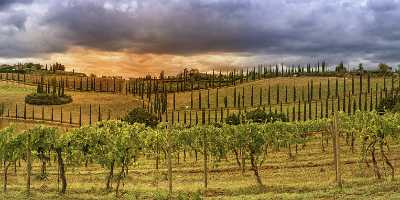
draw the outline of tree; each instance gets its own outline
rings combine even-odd
[[[54,72],[57,71],[65,71],[65,66],[60,63],[54,63],[56,64],[52,65],[52,68]]]
[[[132,159],[136,157],[142,147],[142,140],[145,129],[146,131],[144,124],[136,124],[130,125],[125,122],[110,120],[112,121],[104,121],[97,123],[95,127],[83,127],[71,131],[66,135],[64,144],[67,144],[69,155],[73,156],[72,159],[78,161],[85,161],[90,157],[97,163],[109,170],[106,179],[106,190],[108,191],[112,190],[112,182],[114,178],[114,169],[120,167],[121,171],[117,174],[117,180],[116,195],[118,196],[119,189],[121,180],[125,177],[128,172],[128,167],[131,163]]]
[[[240,115],[238,114],[233,114],[229,115],[225,120],[225,123],[231,125],[237,125],[241,123]]]
[[[364,70],[363,64],[361,63],[359,63],[357,71],[358,69],[359,72],[363,72]]]
[[[251,111],[246,113],[246,120],[249,121],[257,123],[266,123],[278,121],[288,121],[287,117],[284,114],[280,113],[268,113],[260,109],[255,109],[257,110]]]
[[[240,125],[243,126],[244,130],[243,134],[245,134],[246,140],[247,142],[245,146],[245,149],[247,153],[250,158],[251,169],[253,172],[257,183],[260,187],[264,187],[260,174],[259,169],[265,160],[266,158],[265,152],[267,147],[267,140],[265,134],[265,130],[269,130],[265,128],[268,125],[261,126],[254,123],[249,124]]]
[[[385,74],[391,71],[392,70],[391,67],[390,68],[387,64],[383,63],[379,63],[381,64],[378,64],[378,71],[381,73]]]
[[[336,67],[335,71],[341,73],[346,72],[347,71],[345,67],[344,66],[343,62],[340,62],[340,64],[336,66]]]
[[[154,115],[148,112],[144,109],[140,108],[136,108],[132,110],[131,110],[123,120],[124,121],[130,124],[138,123],[142,123],[146,125],[146,126],[155,127],[157,126],[158,122],[157,116]]]
[[[63,156],[63,152],[65,151],[69,151],[67,150],[68,146],[63,137],[57,137],[56,141],[55,139],[54,151],[56,152],[57,160],[58,164],[59,176],[61,180],[61,189],[60,193],[63,194],[65,194],[67,187],[67,181],[66,177],[65,166]]]
[[[2,130],[0,130],[0,157],[3,162],[3,189],[4,193],[7,189],[8,171],[9,166],[13,163],[14,163],[19,159],[22,157],[23,151],[21,147],[22,145],[22,141],[17,138],[20,138],[16,136],[15,132],[15,128],[13,125]]]
[[[165,77],[165,73],[163,69],[160,73],[159,78],[161,80],[163,80]]]
[[[398,64],[397,67],[396,72],[400,73],[400,64]]]
[[[39,125],[27,131],[32,137],[32,149],[35,153],[39,159],[41,163],[41,169],[40,178],[42,179],[46,179],[47,177],[46,169],[46,165],[50,160],[50,152],[54,150],[57,136],[57,129],[55,128],[47,127]]]
[[[321,65],[322,69],[322,72],[325,72],[326,70],[326,63],[324,60]]]

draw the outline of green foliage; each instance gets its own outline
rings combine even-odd
[[[170,199],[168,194],[164,192],[162,192],[158,191],[154,193],[152,199],[157,200],[168,200]]]
[[[50,155],[47,153],[52,151],[56,148],[57,140],[59,136],[57,130],[58,129],[42,126],[37,126],[27,131],[26,134],[30,134],[31,136],[31,148],[36,156],[38,157],[41,163],[41,169],[40,178],[43,179],[47,178],[46,168],[46,164],[51,161],[50,160]]]
[[[343,63],[344,62],[340,62],[340,64],[336,66],[335,71],[339,73],[345,73],[347,71]]]
[[[280,113],[269,113],[264,111],[260,109],[256,109],[258,110],[251,111],[247,113],[246,114],[246,120],[249,121],[256,123],[268,123],[278,121],[284,121],[284,122],[288,121],[287,117],[284,114]]]
[[[11,126],[1,130],[0,131],[0,159],[4,161],[5,162],[12,162],[22,157],[23,152],[20,147],[21,145],[21,141],[14,132],[16,131],[15,126]]]
[[[394,96],[389,96],[385,98],[383,98],[377,107],[376,111],[381,112],[391,111],[395,112],[399,111],[400,105],[400,96],[392,95]]]
[[[54,95],[45,93],[36,93],[28,95],[25,98],[25,102],[29,104],[36,105],[61,105],[70,103],[73,101],[71,96],[67,95],[59,96]]]
[[[25,98],[25,102],[29,104],[36,105],[58,105],[67,104],[72,102],[72,100],[71,96],[65,94],[64,81],[61,81],[57,83],[57,79],[53,78],[48,83],[48,85],[45,84],[43,76],[40,77],[40,82],[38,82],[37,87],[36,93],[27,95]]]
[[[225,123],[231,125],[239,125],[241,122],[240,115],[238,114],[232,114],[228,116],[227,116],[225,120]]]
[[[387,64],[383,63],[379,63],[381,64],[378,64],[378,71],[381,73],[385,73],[383,74],[390,72],[391,70],[391,66],[390,68]]]
[[[359,63],[357,71],[358,69],[359,72],[363,72],[364,70],[363,64],[361,63]]]
[[[155,115],[148,112],[144,109],[140,108],[136,108],[132,110],[131,110],[123,120],[124,121],[130,124],[138,123],[142,123],[146,125],[146,126],[155,127],[156,127],[159,122],[157,118]]]
[[[49,158],[47,153],[62,148],[64,154],[69,165],[79,165],[90,160],[110,171],[107,176],[108,181],[117,180],[118,184],[126,177],[127,169],[139,155],[145,154],[147,158],[157,158],[161,152],[165,152],[170,143],[174,156],[183,151],[193,151],[202,153],[206,143],[208,153],[213,163],[217,164],[231,153],[241,152],[246,159],[250,159],[251,169],[257,178],[257,182],[262,185],[259,169],[266,160],[267,152],[271,152],[272,149],[287,148],[289,157],[292,157],[291,146],[305,144],[310,140],[311,133],[330,133],[333,118],[293,122],[286,122],[279,120],[268,123],[255,123],[251,121],[237,125],[221,124],[217,126],[212,125],[204,126],[194,126],[189,128],[182,125],[171,125],[164,122],[153,128],[147,127],[143,124],[131,124],[120,121],[102,121],[93,126],[82,127],[71,130],[64,134],[58,134],[57,129],[40,126],[35,127],[21,134],[16,134],[13,126],[0,131],[0,157],[3,161],[12,162],[23,157],[26,147],[26,136],[30,133],[32,151],[37,159],[41,160],[42,170]],[[363,159],[375,153],[375,148],[385,149],[389,142],[400,142],[400,113],[390,113],[381,116],[375,112],[364,112],[358,111],[352,115],[344,113],[336,113],[339,133],[353,134],[357,138],[361,139],[361,155]],[[152,196],[156,199],[168,198],[165,193],[158,193]],[[200,195],[182,195],[177,197],[200,199]],[[383,157],[386,164],[391,162],[387,158]],[[169,134],[171,143],[166,142]],[[120,169],[115,173],[110,173],[116,169]],[[386,156],[384,149],[382,155]]]

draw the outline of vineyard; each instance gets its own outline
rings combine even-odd
[[[0,117],[4,120],[0,127],[0,147],[3,187],[2,198],[26,199],[27,195],[35,199],[110,199],[114,198],[135,199],[314,199],[347,198],[366,199],[377,197],[384,199],[397,197],[398,185],[397,177],[399,148],[400,114],[388,112],[386,105],[399,97],[400,79],[397,74],[381,74],[370,72],[336,73],[317,67],[293,67],[288,69],[266,66],[260,66],[251,70],[206,73],[195,76],[185,73],[175,77],[125,79],[88,77],[80,75],[44,75],[9,73],[0,73]],[[24,102],[24,98],[39,89],[49,92],[50,88],[64,92],[72,97],[73,101],[65,105],[31,105]],[[157,126],[148,127],[143,124],[125,122],[125,117],[131,108],[140,108],[152,115],[160,122]]]
[[[359,173],[379,179],[395,180],[396,174],[395,162],[398,149],[400,116],[396,114],[387,114],[382,116],[374,112],[357,111],[353,116],[340,112],[327,119],[293,122],[279,122],[263,124],[249,123],[238,125],[217,124],[205,126],[195,126],[190,128],[162,123],[156,128],[147,128],[139,123],[131,125],[118,121],[103,121],[95,125],[72,129],[62,134],[57,129],[38,126],[22,132],[16,132],[14,126],[1,130],[0,150],[3,161],[4,178],[3,190],[7,192],[8,188],[36,192],[43,190],[38,183],[61,193],[73,194],[81,184],[97,186],[113,192],[116,196],[137,195],[141,198],[153,198],[138,188],[134,194],[127,191],[127,186],[135,188],[134,179],[148,177],[147,184],[155,185],[157,195],[178,195],[194,198],[202,196],[216,197],[229,192],[213,184],[216,174],[229,172],[242,174],[244,179],[252,179],[257,188],[268,191],[271,183],[263,174],[275,169],[286,170],[295,169],[299,166],[318,167],[327,171],[332,170],[329,166],[333,157],[330,144],[336,144],[336,148],[342,149],[336,158],[344,168],[338,171],[340,179],[335,182],[344,188],[353,181],[354,171],[347,171],[347,165],[355,165]],[[105,178],[101,183],[97,182],[78,183],[88,178],[93,168],[102,168],[105,173],[101,173]],[[175,181],[180,179],[181,174],[192,174],[194,179],[184,187],[175,188]],[[307,152],[313,152],[315,158],[319,157],[327,162],[310,163],[312,160],[304,160]],[[27,176],[24,184],[19,180],[7,179],[13,173]],[[195,187],[199,191],[185,192],[185,188]],[[282,179],[291,180],[290,176],[280,175]],[[58,170],[50,172],[56,166]],[[204,193],[200,191],[212,191]]]

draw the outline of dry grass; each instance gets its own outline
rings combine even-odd
[[[109,114],[111,119],[114,119],[122,117],[131,109],[138,106],[141,106],[141,101],[134,97],[120,94],[85,92],[66,92],[73,97],[73,102],[69,104],[58,106],[37,106],[27,105],[27,118],[33,118],[33,109],[35,110],[34,115],[35,119],[42,119],[42,113],[45,119],[50,120],[51,118],[51,109],[53,109],[53,118],[56,122],[61,120],[61,107],[63,110],[62,116],[63,118],[63,122],[70,122],[70,114],[72,117],[72,122],[76,124],[79,123],[79,108],[82,107],[82,120],[83,124],[88,124],[90,120],[89,117],[89,108],[92,104],[92,122],[98,121],[98,110],[99,104],[101,109],[101,119],[107,119]],[[4,103],[7,109],[4,115],[7,115],[9,110],[9,115],[14,117],[16,112],[15,107],[17,103],[18,115],[20,117],[24,117],[24,99],[26,95],[35,92],[36,88],[32,86],[8,82],[0,82],[0,104]]]
[[[343,102],[344,86],[346,85],[346,100],[345,105],[347,111],[349,102],[348,96],[352,88],[351,77],[346,77],[346,84],[344,82],[344,78],[328,77],[280,77],[268,79],[260,80],[239,85],[236,86],[237,95],[242,95],[244,90],[244,105],[249,111],[250,107],[263,107],[267,110],[281,112],[280,102],[282,102],[282,112],[287,113],[289,110],[289,118],[292,119],[293,115],[293,107],[295,107],[295,117],[298,118],[298,110],[300,109],[300,119],[304,119],[304,102],[307,101],[307,85],[312,80],[314,85],[313,90],[313,102],[311,106],[312,118],[316,115],[320,116],[321,110],[321,102],[319,98],[319,83],[321,83],[322,108],[324,113],[326,112],[326,98],[328,94],[328,78],[330,81],[330,94],[331,98],[328,102],[328,110],[337,110],[338,106],[335,88],[336,78],[338,81],[338,93],[341,98],[340,107],[342,111],[343,107]],[[234,101],[233,96],[235,87],[223,87],[218,89],[218,94],[219,92],[217,115],[215,115],[215,111],[217,99],[216,97],[217,89],[211,89],[209,90],[211,111],[210,115],[211,121],[215,121],[215,116],[220,120],[221,114],[220,108],[224,107],[224,97],[227,97],[229,113],[238,112],[238,108],[234,108]],[[189,121],[191,103],[191,92],[176,93],[176,109],[181,111],[175,114],[175,122],[179,113],[181,122],[185,111]],[[372,94],[372,106],[376,107],[376,84],[378,84],[378,103],[381,98],[380,94],[384,87],[384,81],[383,77],[371,77],[370,90]],[[360,82],[359,77],[354,77],[354,89],[355,95],[351,96],[351,109],[355,101],[357,109],[359,106],[359,86]],[[208,109],[208,90],[201,90],[202,101],[201,102],[202,108]],[[199,91],[193,91],[193,109],[199,110]],[[173,94],[168,94],[168,107],[170,111],[173,107]],[[386,89],[389,91],[392,87],[392,81],[391,77],[386,77]],[[393,87],[398,88],[400,83],[398,77],[394,77],[393,82]],[[367,77],[363,77],[363,92],[367,91]],[[367,94],[367,107],[369,110],[371,98],[371,94]],[[364,109],[365,105],[365,95],[362,94],[361,108]],[[251,87],[254,93],[253,100],[253,106],[251,106]],[[268,86],[270,89],[270,104],[268,104]],[[294,87],[296,87],[296,102],[293,102],[294,98]],[[193,123],[195,118],[195,111],[191,112]],[[279,85],[279,100],[277,101],[277,89]],[[262,100],[260,105],[260,88],[262,91]],[[227,116],[228,111],[224,110],[224,116]],[[306,106],[307,114],[309,111],[309,105]],[[286,100],[286,90],[285,86],[287,86],[287,103]],[[301,100],[300,108],[297,101]],[[385,97],[385,92],[382,92],[382,97]],[[171,121],[171,112],[168,118]],[[198,113],[199,118],[202,116]],[[242,98],[240,103],[242,106]],[[206,116],[208,119],[208,112]]]

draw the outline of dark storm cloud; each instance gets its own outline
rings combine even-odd
[[[258,55],[268,54],[272,55],[310,57],[310,56],[335,57],[343,56],[344,61],[350,56],[362,59],[399,61],[400,47],[400,0],[339,0],[335,1],[317,0],[199,0],[148,0],[144,1],[124,0],[79,0],[51,1],[36,0],[34,4],[40,4],[44,11],[39,16],[31,14],[28,19],[32,19],[32,25],[25,27],[22,19],[0,20],[0,24],[14,24],[20,38],[15,39],[11,36],[6,40],[0,40],[0,45],[4,42],[14,41],[6,56],[24,56],[52,52],[62,52],[72,46],[78,46],[110,51],[118,51],[123,50],[138,53],[151,53],[189,55],[216,52],[248,53]],[[48,32],[45,37],[35,36],[35,45],[28,45],[24,48],[22,37],[38,27]],[[5,57],[5,53],[0,48],[0,57]]]
[[[23,4],[30,3],[34,0],[0,0],[0,12],[3,9],[9,8],[11,5],[18,4]]]

